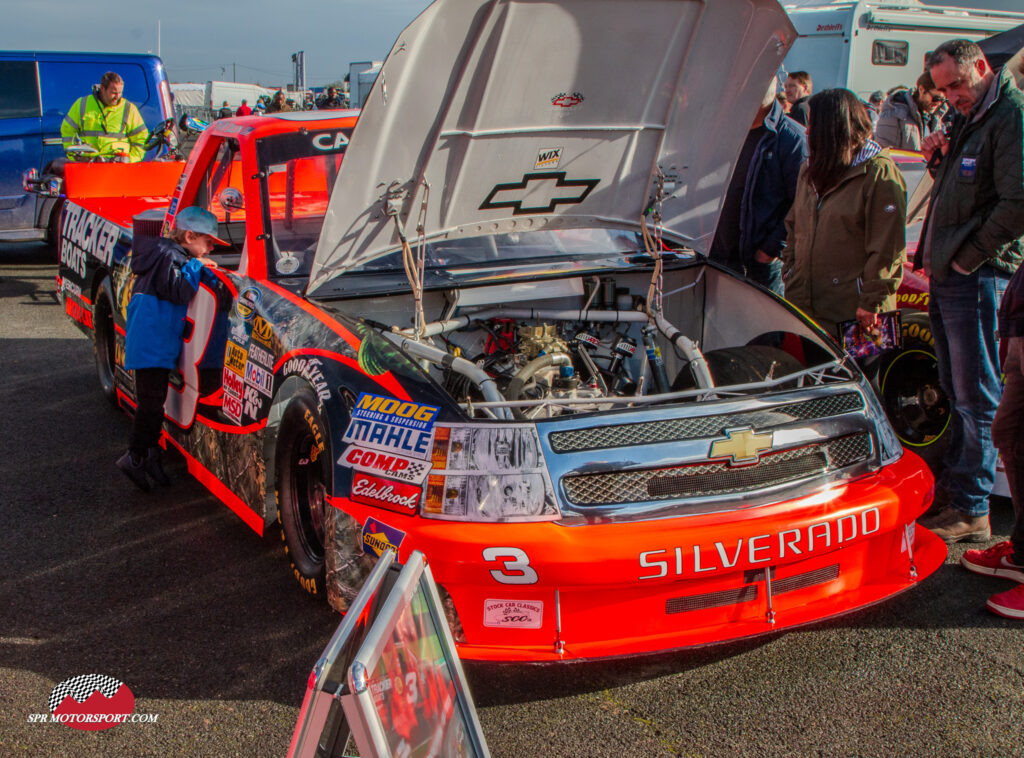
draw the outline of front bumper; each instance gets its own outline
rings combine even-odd
[[[548,662],[642,654],[720,642],[791,628],[862,608],[907,589],[936,570],[947,554],[943,542],[914,522],[931,504],[933,477],[916,456],[910,453],[875,473],[799,499],[737,511],[647,521],[567,527],[556,523],[508,524],[453,523],[375,512],[344,499],[337,503],[362,523],[370,515],[407,534],[400,547],[400,559],[416,548],[426,554],[437,582],[450,594],[462,626],[458,653],[467,660]],[[513,607],[513,616],[501,617],[501,606]]]

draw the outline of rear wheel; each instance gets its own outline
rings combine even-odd
[[[768,376],[779,377],[802,369],[803,365],[789,353],[779,348],[761,345],[748,345],[714,350],[703,353],[716,386],[764,381]],[[686,366],[680,372],[672,386],[673,391],[695,388],[697,384],[690,367]]]
[[[96,293],[93,309],[94,350],[97,375],[102,393],[111,403],[116,403],[115,357],[116,353],[116,339],[113,304],[113,297],[110,279],[105,277]]]
[[[58,200],[53,206],[51,210],[47,226],[47,239],[50,249],[52,260],[59,263],[60,259],[60,226],[61,214],[64,204],[64,200]]]
[[[879,374],[880,393],[887,414],[901,442],[923,458],[934,471],[938,471],[949,440],[950,402],[940,384],[934,341],[927,314],[915,313],[903,320],[903,350],[885,358]]]
[[[332,469],[328,435],[312,392],[303,390],[290,401],[281,419],[275,453],[275,491],[282,537],[294,576],[305,590],[316,597],[326,597],[325,570],[325,524],[328,494],[331,490]]]

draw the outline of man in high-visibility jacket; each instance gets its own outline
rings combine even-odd
[[[145,152],[144,146],[149,136],[148,130],[136,106],[122,97],[124,85],[123,79],[116,72],[106,72],[92,94],[79,98],[70,108],[61,126],[62,143],[66,151],[72,145],[82,143],[95,147],[103,157],[121,159],[128,162],[137,162],[143,159]],[[69,158],[75,158],[73,154],[69,153]]]

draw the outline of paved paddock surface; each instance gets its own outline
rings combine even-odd
[[[338,617],[303,594],[289,575],[276,530],[261,539],[187,475],[180,458],[168,456],[175,487],[150,497],[136,491],[112,466],[125,443],[128,420],[102,399],[95,383],[90,342],[68,323],[52,294],[55,270],[41,246],[0,246],[0,493],[0,756],[282,756],[287,747],[310,668],[332,632]],[[955,547],[946,566],[917,588],[883,605],[815,627],[726,646],[642,659],[556,667],[469,666],[469,674],[486,735],[494,756],[952,755],[999,756],[1024,755],[1024,625],[995,617],[983,610],[986,595],[1010,587],[1007,582],[970,575],[955,564],[963,549]],[[47,712],[47,698],[57,682],[93,672],[125,681],[136,697],[135,713],[158,715],[156,723],[124,724],[104,732],[84,732],[56,724],[29,723],[30,714]],[[1010,525],[1009,504],[1001,501],[994,511],[994,530],[1004,536]]]

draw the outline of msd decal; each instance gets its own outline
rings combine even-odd
[[[361,533],[361,540],[364,552],[373,557],[377,558],[383,555],[386,550],[390,549],[394,551],[397,557],[400,547],[405,538],[406,533],[385,524],[371,517],[369,517],[363,527]]]
[[[241,420],[243,408],[243,402],[241,398],[226,391],[223,396],[222,407],[224,414],[230,419],[237,424],[241,424]]]
[[[348,448],[338,461],[339,465],[347,466],[364,473],[377,474],[419,485],[423,483],[431,469],[430,463],[420,460],[416,460],[399,455],[360,447],[353,445]]]
[[[384,479],[375,476],[359,473],[353,476],[351,499],[356,502],[367,504],[402,513],[414,513],[417,509],[421,494],[421,488],[410,484]]]

